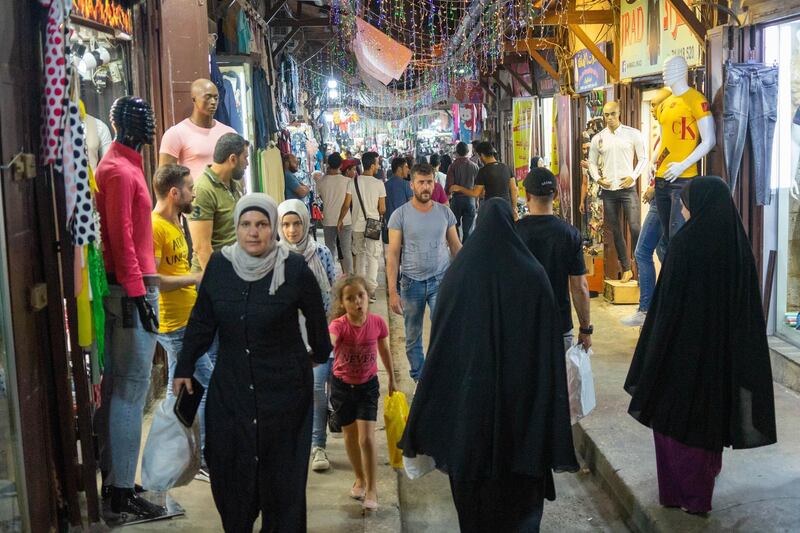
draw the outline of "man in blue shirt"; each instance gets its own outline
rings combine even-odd
[[[310,189],[307,185],[303,184],[296,174],[299,169],[297,158],[291,153],[282,154],[285,182],[285,188],[284,195],[286,200],[295,199],[304,200],[309,193]]]
[[[413,196],[408,179],[409,173],[409,168],[407,160],[402,157],[397,157],[391,160],[391,173],[390,178],[385,182],[386,194],[386,209],[385,220],[389,220],[393,212],[401,206],[409,201]],[[388,245],[388,228],[384,224],[383,235],[383,242]]]

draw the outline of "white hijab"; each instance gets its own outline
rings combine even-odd
[[[324,293],[330,291],[331,287],[329,279],[318,253],[318,249],[321,245],[311,238],[309,233],[311,220],[308,209],[302,201],[295,199],[283,201],[278,207],[278,223],[281,239],[280,245],[287,248],[290,251],[303,255],[309,267],[317,280],[321,290]],[[291,244],[284,233],[282,225],[283,217],[288,214],[295,214],[300,218],[304,237],[297,244]]]
[[[237,242],[222,248],[222,255],[231,262],[236,273],[243,280],[249,282],[259,281],[273,271],[273,276],[268,293],[273,295],[285,281],[285,261],[289,254],[288,249],[277,245],[278,229],[280,225],[277,213],[277,204],[271,197],[263,193],[250,193],[240,198],[235,207],[234,214],[234,221],[237,228],[242,214],[251,210],[257,210],[266,214],[272,227],[272,235],[269,250],[261,256],[252,256],[239,244],[237,232]]]

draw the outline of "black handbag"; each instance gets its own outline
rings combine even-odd
[[[382,235],[383,223],[381,219],[375,219],[367,217],[363,201],[357,181],[358,177],[354,178],[354,182],[360,206],[366,220],[365,237],[372,240],[380,240]]]

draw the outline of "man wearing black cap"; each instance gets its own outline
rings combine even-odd
[[[580,330],[578,341],[588,350],[592,343],[591,338],[593,331],[590,319],[590,299],[583,253],[581,236],[576,228],[553,215],[553,204],[556,194],[556,178],[548,169],[540,167],[532,169],[524,180],[527,204],[530,214],[519,221],[516,227],[519,236],[545,269],[551,284],[560,314],[561,329],[564,337],[565,350],[572,346],[573,334],[573,326],[570,305],[570,293],[580,322]]]
[[[499,197],[509,202],[515,219],[517,219],[517,187],[513,171],[506,165],[496,160],[497,152],[491,143],[487,142],[478,143],[477,150],[483,164],[475,179],[474,187],[470,189],[456,185],[451,186],[450,191],[454,193],[460,193],[469,197],[478,198],[485,194],[485,199]]]

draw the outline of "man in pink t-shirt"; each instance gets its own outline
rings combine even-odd
[[[226,133],[237,133],[234,129],[213,119],[219,103],[219,94],[217,88],[209,79],[199,79],[192,83],[191,92],[194,105],[191,116],[168,129],[164,134],[161,141],[159,159],[159,166],[170,164],[178,164],[188,167],[193,178],[197,179],[203,172],[206,166],[212,163],[214,150],[219,138]]]

